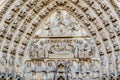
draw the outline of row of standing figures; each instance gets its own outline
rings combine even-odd
[[[62,63],[58,64],[54,64],[54,63],[46,65],[43,63],[41,65],[34,67],[36,66],[32,67],[34,66],[30,67],[31,66],[27,67],[26,68],[26,72],[25,76],[26,78],[30,77],[28,78],[33,78],[33,74],[36,78],[37,76],[37,79],[44,80],[59,80],[56,78],[62,77],[60,78],[65,78],[62,80],[99,80],[100,76],[100,71],[98,65],[97,66],[94,62],[90,62],[90,63],[88,66],[86,63],[82,62],[79,64],[76,62],[70,62],[72,63],[68,63],[67,65]],[[32,76],[29,76],[30,75]]]
[[[39,58],[43,56],[42,55],[47,58],[49,57],[49,54],[57,54],[61,53],[68,54],[73,54],[75,58],[89,58],[94,55],[92,54],[96,52],[95,51],[91,45],[90,44],[86,44],[72,43],[73,44],[65,43],[60,44],[62,45],[56,44],[57,45],[53,44],[55,45],[49,43],[49,44],[36,45],[32,46],[31,45],[29,52],[30,50],[30,57],[34,57],[32,58],[37,57]]]

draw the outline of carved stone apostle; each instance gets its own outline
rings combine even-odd
[[[118,54],[117,57],[117,69],[119,75],[120,73],[120,54]]]
[[[47,66],[47,79],[52,80],[54,80],[55,73],[54,73],[56,70],[56,66],[54,62],[50,61],[48,61]]]
[[[84,54],[84,48],[83,41],[81,40],[79,40],[76,46],[77,48],[77,52],[79,56],[79,58],[84,58],[85,57]]]
[[[58,24],[52,27],[51,30],[52,30],[51,33],[52,31],[52,36],[62,36],[63,29],[61,28],[64,28],[63,24],[59,23]]]
[[[113,54],[109,54],[109,70],[111,75],[114,76],[115,74],[115,66],[113,62],[114,59],[112,55]]]
[[[88,68],[84,61],[81,61],[81,63],[80,67],[82,75],[85,75],[88,70]]]
[[[45,46],[44,45],[46,44],[42,43],[40,44],[39,44],[38,48],[36,52],[37,52],[37,57],[40,58],[42,57],[43,58],[45,53],[44,49],[45,51]]]
[[[99,69],[97,65],[96,66],[95,61],[91,61],[89,67],[90,72],[91,71],[93,76],[92,77],[93,80],[98,80],[99,78]]]
[[[73,61],[72,60],[70,67],[69,65],[70,71],[69,69],[70,72],[69,73],[71,74],[71,78],[70,76],[68,77],[72,80],[81,80],[82,76],[79,69],[79,64],[77,62]]]
[[[52,52],[50,49],[52,44],[45,44],[45,57],[48,58],[50,53]]]
[[[86,58],[90,58],[91,54],[90,56],[91,51],[91,47],[87,44],[85,44],[84,49],[85,56]]]
[[[9,61],[9,67],[10,65],[9,70],[10,75],[12,72],[13,74],[14,68],[14,58],[15,60],[14,55],[11,54]],[[20,75],[20,74],[19,73],[19,75]]]
[[[67,36],[73,35],[71,36],[76,35],[76,31],[80,30],[78,28],[77,30],[76,23],[75,22],[71,22],[68,26],[68,29],[63,33],[67,33],[64,35],[69,35]]]
[[[3,26],[1,27],[0,28],[0,36],[3,36],[5,31],[5,27]]]
[[[32,69],[31,70],[32,63],[30,62],[26,62],[25,70],[26,68],[25,72],[26,70],[25,75],[25,79],[30,79],[28,80],[32,79],[32,71],[31,73]]]
[[[36,68],[36,75],[38,79],[43,80],[46,78],[46,66],[44,62],[43,61],[39,61],[38,63],[37,61]]]
[[[102,65],[101,69],[102,67],[102,74],[106,76],[108,74],[107,71],[108,70],[105,57],[103,55],[101,58],[102,63],[101,61],[101,67]]]
[[[41,35],[39,36],[52,36],[51,27],[52,27],[51,22],[47,22],[45,25],[44,27],[43,25],[43,28],[41,32]]]
[[[89,66],[84,63],[86,62],[81,61],[81,66],[80,64],[81,72],[83,80],[92,80],[92,75],[88,67]]]

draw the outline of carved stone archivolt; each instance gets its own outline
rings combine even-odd
[[[120,59],[119,61],[120,49],[120,11],[119,0],[62,0],[3,0],[3,3],[0,3],[0,67],[0,80],[6,79],[17,80],[31,80],[29,79],[39,80],[37,79],[44,80],[48,79],[51,80],[103,80],[113,80],[120,79]]]

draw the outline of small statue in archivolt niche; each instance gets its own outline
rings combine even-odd
[[[117,57],[117,69],[119,75],[120,73],[120,54],[118,52]]]
[[[1,53],[0,56],[0,67],[1,65],[0,69],[1,73],[4,73],[5,71],[6,59],[6,54]]]

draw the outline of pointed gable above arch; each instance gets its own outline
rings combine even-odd
[[[68,12],[66,10],[62,9],[58,9],[51,15],[50,16],[50,17],[46,19],[44,23],[40,28],[35,34],[36,37],[78,37],[85,36],[89,36],[89,33],[85,30],[83,26],[81,26],[78,20]]]

